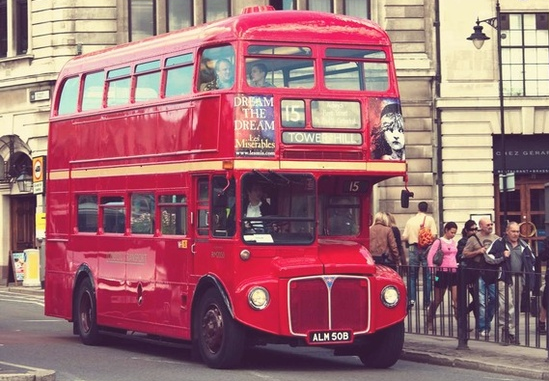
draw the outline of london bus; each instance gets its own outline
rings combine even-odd
[[[230,18],[75,57],[60,72],[53,97],[48,140],[45,314],[72,322],[73,331],[85,345],[98,345],[106,335],[120,335],[182,343],[211,368],[237,368],[248,347],[273,343],[328,348],[336,355],[358,356],[366,367],[387,368],[397,362],[403,346],[407,294],[401,277],[389,267],[376,264],[368,249],[372,194],[375,183],[394,177],[407,178],[402,146],[395,145],[401,156],[381,155],[377,137],[402,132],[399,97],[390,39],[379,26],[368,20],[311,11],[275,11],[269,7],[254,7]],[[269,87],[252,86],[251,71],[259,63]],[[252,212],[247,211],[255,196],[263,204]],[[228,86],[222,86],[221,70],[228,69]],[[388,121],[383,110],[394,109]]]

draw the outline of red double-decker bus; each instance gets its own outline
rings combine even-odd
[[[135,337],[158,338],[188,342],[208,366],[215,368],[237,367],[247,346],[271,343],[325,346],[342,355],[357,355],[367,367],[391,367],[398,359],[403,345],[406,293],[402,279],[390,268],[376,264],[367,249],[373,185],[391,177],[405,177],[403,126],[390,38],[379,26],[367,20],[325,13],[252,8],[238,16],[76,57],[66,64],[59,76],[52,104],[48,150],[45,314],[73,321],[73,330],[86,345],[98,344],[105,334],[131,334]]]

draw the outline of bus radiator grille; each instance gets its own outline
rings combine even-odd
[[[311,330],[332,330],[351,329],[355,332],[366,332],[369,326],[370,310],[369,282],[366,278],[343,276],[320,276],[294,279],[289,282],[289,309],[290,329],[292,333],[302,335]]]

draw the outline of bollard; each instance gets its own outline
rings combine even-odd
[[[38,249],[26,249],[24,251],[26,259],[24,267],[24,275],[23,286],[30,287],[37,287],[41,286],[40,277],[40,257]]]

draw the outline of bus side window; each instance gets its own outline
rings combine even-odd
[[[77,224],[78,232],[82,233],[85,232],[90,232],[95,233],[98,229],[98,215],[99,209],[97,196],[93,195],[81,195],[77,197]]]
[[[140,194],[136,193],[131,195],[131,232],[139,234],[152,234],[154,231],[154,217],[155,213],[154,198],[154,194]]]
[[[57,114],[62,115],[72,113],[76,113],[77,107],[79,88],[80,81],[79,77],[73,77],[69,78],[64,82],[63,87],[59,101]]]
[[[171,69],[167,70],[166,83],[165,96],[168,97],[180,95],[189,94],[191,90],[193,66],[185,66]]]
[[[126,104],[130,103],[130,90],[131,84],[130,71],[130,67],[129,67],[118,68],[120,69],[109,70],[107,76],[107,84],[108,88],[107,97],[107,106],[114,106]]]
[[[166,73],[165,96],[168,97],[187,94],[191,92],[194,67],[193,62],[193,53],[186,53],[183,54],[167,58],[165,63]]]
[[[229,89],[234,85],[235,75],[235,64],[234,56],[235,58],[234,48],[230,45],[224,45],[205,49],[201,54],[200,65],[196,86],[199,91],[207,91],[221,89]]]
[[[125,233],[125,209],[124,198],[121,196],[116,196],[112,197],[101,197],[101,202],[100,206],[102,210],[102,218],[103,232],[108,233]]]
[[[102,107],[103,92],[104,86],[104,72],[102,71],[100,72],[92,73],[85,75],[84,80],[84,86],[82,100],[81,110],[83,111],[99,109]]]
[[[158,204],[160,212],[160,228],[162,235],[186,235],[188,231],[187,226],[187,215],[188,211],[187,202],[187,196],[180,194],[172,194],[168,195],[160,195]]]

